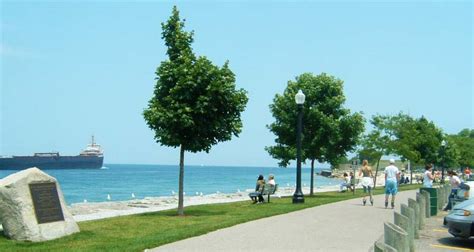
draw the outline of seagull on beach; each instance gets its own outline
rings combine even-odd
[[[187,195],[185,194],[187,193],[183,192],[183,196]]]
[[[135,194],[133,192],[131,195],[132,198],[135,198]]]
[[[175,191],[173,190],[172,189],[171,193],[174,197],[175,194]]]
[[[290,185],[291,184],[287,183],[287,187],[290,187]]]
[[[87,200],[85,199],[82,201],[85,203],[87,203]]]
[[[199,194],[199,192],[194,193],[196,194],[197,197]]]
[[[109,194],[107,194],[107,200],[111,200],[111,195]]]
[[[241,192],[240,189],[237,189],[237,192],[240,193]]]
[[[200,194],[201,198],[203,195],[203,193],[201,191]]]

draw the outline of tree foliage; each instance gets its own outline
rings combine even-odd
[[[240,116],[245,108],[248,99],[244,90],[235,90],[235,75],[229,68],[228,61],[221,67],[213,65],[211,61],[202,56],[196,57],[192,50],[193,32],[184,31],[185,22],[180,19],[178,10],[175,6],[168,21],[162,24],[162,37],[167,47],[168,60],[162,61],[156,71],[156,83],[153,95],[148,104],[148,108],[144,110],[143,115],[149,128],[155,132],[155,140],[162,145],[181,148],[180,163],[180,174],[179,213],[182,214],[182,194],[184,151],[196,152],[203,151],[209,152],[212,146],[222,141],[230,140],[232,135],[237,136],[241,132],[242,124]]]
[[[267,126],[276,136],[276,145],[265,148],[272,157],[278,160],[280,166],[288,167],[290,160],[296,160],[296,137],[297,107],[294,97],[298,90],[302,90],[306,97],[303,110],[302,160],[311,160],[311,166],[314,170],[314,161],[335,163],[349,151],[353,150],[357,143],[360,135],[364,129],[364,119],[360,113],[351,113],[349,109],[343,107],[345,100],[343,92],[343,81],[327,74],[314,75],[310,73],[305,73],[288,82],[287,87],[282,95],[277,94],[269,108],[276,121]]]
[[[446,157],[452,157],[445,155],[455,153],[449,149],[441,149],[441,143],[443,139],[443,132],[432,122],[423,117],[416,119],[402,113],[393,116],[387,115],[377,115],[372,118],[371,122],[374,128],[370,133],[365,136],[362,142],[362,148],[359,152],[359,155],[363,155],[377,159],[376,175],[378,170],[378,163],[383,155],[398,155],[404,160],[411,160],[414,164],[435,163],[440,164],[442,155],[447,161],[451,162],[453,160]],[[442,154],[441,151],[449,151]]]
[[[457,156],[457,165],[463,168],[466,167],[474,167],[474,129],[463,129],[457,134],[450,135],[447,137],[448,141],[448,148],[450,147],[454,148]]]
[[[402,113],[392,116],[388,116],[378,115],[373,117],[372,121],[375,129],[366,137],[364,142],[369,146],[376,146],[381,147],[383,155],[395,154],[406,160],[410,160],[416,164],[431,163],[438,163],[440,147],[443,139],[443,132],[432,122],[423,117],[416,119]]]

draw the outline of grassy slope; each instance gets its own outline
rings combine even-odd
[[[319,193],[313,197],[305,196],[305,204],[292,204],[292,197],[280,198],[272,198],[271,204],[261,204],[255,205],[247,201],[231,203],[191,206],[185,208],[186,217],[176,217],[176,210],[172,210],[91,221],[78,223],[82,232],[70,236],[51,241],[38,243],[18,242],[6,239],[4,236],[0,236],[0,251],[135,251],[142,251],[147,248],[157,247],[164,244],[207,233],[219,229],[232,226],[241,223],[262,218],[335,202],[361,196],[361,190],[357,190],[355,197],[352,193],[341,193],[335,192]],[[406,185],[399,188],[403,190],[416,189],[419,185]],[[382,193],[383,188],[375,190],[376,195]]]

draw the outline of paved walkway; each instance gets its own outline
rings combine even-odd
[[[311,208],[282,215],[275,216],[241,224],[209,233],[201,236],[195,237],[169,244],[156,248],[150,251],[258,251],[348,251],[352,252],[359,251],[367,252],[373,244],[383,233],[383,222],[388,221],[393,222],[393,210],[384,208],[384,195],[377,195],[374,206],[363,206],[360,198]],[[407,203],[409,198],[415,198],[416,190],[398,193],[395,210],[399,211],[400,203]]]

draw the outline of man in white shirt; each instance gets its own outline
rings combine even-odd
[[[397,188],[398,182],[400,178],[400,172],[398,168],[393,164],[395,164],[395,160],[394,159],[390,159],[390,165],[385,168],[385,208],[389,207],[388,206],[388,203],[389,195],[392,195],[391,201],[391,205],[392,209],[394,208],[395,196],[397,193]]]

